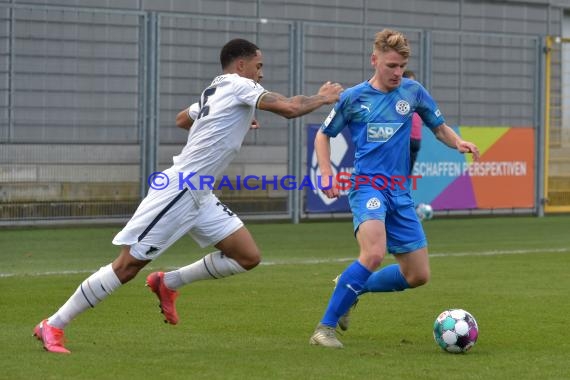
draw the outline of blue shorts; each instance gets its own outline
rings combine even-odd
[[[388,252],[393,254],[408,253],[427,246],[427,240],[421,223],[416,215],[414,202],[409,193],[405,193],[396,195],[368,186],[359,185],[358,190],[351,189],[349,193],[349,202],[353,215],[354,231],[355,235],[360,225],[360,224],[368,220],[380,220],[384,222],[386,231]]]

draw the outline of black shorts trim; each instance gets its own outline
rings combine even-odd
[[[186,191],[188,191],[188,188],[185,188],[160,212],[148,226],[137,239],[139,243],[142,240],[158,222],[172,207],[177,201],[179,201]]]

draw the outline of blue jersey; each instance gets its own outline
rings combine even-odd
[[[416,81],[406,78],[402,78],[401,86],[387,93],[375,89],[366,81],[344,91],[321,127],[321,131],[330,137],[334,137],[344,128],[348,126],[355,146],[355,159],[353,175],[380,176],[389,179],[397,176],[408,177],[410,163],[409,146],[413,113],[417,112],[423,120],[424,124],[430,128],[436,128],[445,122],[435,102],[427,90]]]

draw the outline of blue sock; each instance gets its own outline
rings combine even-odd
[[[402,275],[399,264],[391,264],[371,274],[363,287],[362,293],[371,292],[386,292],[401,291],[410,287],[404,276]]]
[[[354,304],[371,272],[357,260],[350,265],[340,276],[337,284],[330,299],[329,304],[320,323],[331,327],[336,328],[339,318],[348,311],[350,307]]]

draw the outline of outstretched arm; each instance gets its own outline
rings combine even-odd
[[[299,95],[288,98],[280,94],[273,92],[269,92],[262,95],[256,108],[272,112],[287,118],[295,118],[309,113],[325,104],[334,104],[339,98],[340,94],[343,90],[342,86],[337,83],[326,82],[319,90],[317,94],[311,96]]]
[[[436,138],[448,146],[457,150],[462,153],[472,153],[474,159],[476,162],[479,158],[479,151],[477,147],[474,143],[467,141],[463,140],[448,126],[445,123],[432,130]]]

